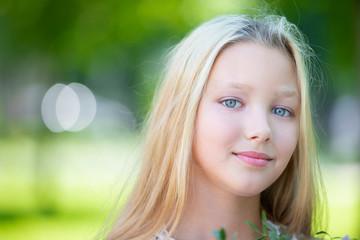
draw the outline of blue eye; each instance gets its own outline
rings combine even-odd
[[[227,99],[229,100],[225,100],[221,103],[225,106],[229,108],[238,108],[242,105],[239,101],[232,99]]]
[[[284,108],[278,107],[272,109],[272,113],[273,113],[279,116],[284,117],[288,117],[292,115],[292,113],[288,110]]]

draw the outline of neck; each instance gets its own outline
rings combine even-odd
[[[200,240],[215,239],[215,237],[212,233],[213,230],[219,230],[224,227],[229,239],[235,233],[237,233],[237,239],[254,239],[260,237],[248,224],[244,224],[245,221],[249,221],[257,228],[261,231],[262,227],[260,209],[260,195],[249,197],[241,197],[227,191],[216,186],[206,184],[201,177],[197,177],[194,181],[193,190],[189,197],[189,200],[184,213],[180,221],[174,236],[175,240]]]

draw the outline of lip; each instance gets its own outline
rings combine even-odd
[[[237,158],[246,163],[252,166],[259,167],[264,167],[270,161],[274,159],[268,155],[264,153],[253,151],[245,151],[243,152],[239,152],[233,153]]]

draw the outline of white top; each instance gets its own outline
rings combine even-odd
[[[169,233],[165,230],[161,233],[159,235],[158,233],[156,237],[151,240],[164,240],[166,235]],[[170,238],[168,239],[170,240],[174,240],[176,239]]]
[[[166,229],[162,229],[164,230],[160,230],[156,235],[155,238],[151,239],[152,240],[165,240],[165,237],[168,233]],[[273,226],[277,231],[278,234],[282,233],[280,231],[280,226],[277,225],[268,220],[266,221]],[[291,240],[298,240],[296,236],[294,235],[292,235],[291,238]],[[176,240],[173,238],[169,238],[169,240]]]

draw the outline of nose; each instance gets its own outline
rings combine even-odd
[[[272,138],[272,134],[271,127],[269,121],[269,120],[266,115],[266,113],[261,113],[261,115],[258,111],[258,113],[253,115],[253,117],[249,117],[246,121],[245,131],[245,135],[247,139],[252,141],[259,142],[270,142]]]

